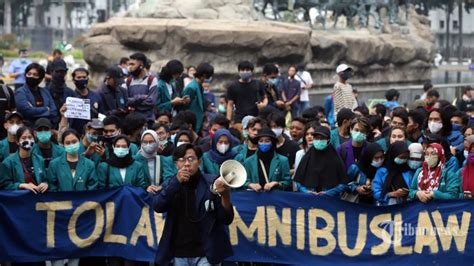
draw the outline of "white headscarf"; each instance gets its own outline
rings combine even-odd
[[[140,141],[142,142],[144,138],[145,135],[149,134],[152,136],[156,143],[159,143],[159,138],[156,132],[153,130],[148,129],[142,133]],[[141,147],[138,153],[142,155],[143,157],[147,159],[153,158],[157,155],[155,154],[151,154],[151,155],[145,152],[142,147]]]

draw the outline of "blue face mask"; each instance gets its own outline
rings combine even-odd
[[[397,157],[394,159],[394,163],[398,165],[401,165],[407,162],[407,159],[401,159]]]
[[[240,78],[244,81],[250,81],[252,77],[252,74],[254,73],[247,71],[243,71],[245,72],[240,72],[239,74]]]
[[[259,150],[264,153],[268,152],[272,148],[272,144],[270,143],[264,143],[260,144],[259,142],[258,146]]]
[[[268,80],[268,82],[269,84],[275,86],[273,87],[277,87],[279,82],[280,81],[276,78]]]
[[[461,125],[457,124],[454,124],[453,122],[452,126],[452,130],[455,131],[460,131],[461,129]]]
[[[328,141],[326,140],[313,140],[313,146],[315,149],[320,151],[326,149],[328,145]]]
[[[129,149],[127,148],[122,148],[116,147],[118,148],[114,148],[114,153],[118,158],[122,158],[126,156],[129,152]]]
[[[408,160],[408,165],[412,170],[416,170],[422,166],[422,162],[420,161],[418,161]]]
[[[351,134],[352,139],[357,142],[362,142],[366,140],[366,135],[364,133],[356,131],[352,131]]]
[[[98,136],[97,135],[93,135],[89,133],[88,134],[87,132],[86,137],[88,141],[88,142],[92,143],[90,142],[97,142],[98,138]]]

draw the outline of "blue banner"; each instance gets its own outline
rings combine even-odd
[[[471,264],[474,260],[474,227],[471,223],[474,202],[461,200],[446,202],[433,202],[429,204],[413,203],[387,207],[373,207],[349,203],[322,196],[286,192],[257,193],[252,192],[236,192],[231,195],[236,210],[234,222],[228,227],[234,254],[228,261],[281,263],[294,264],[316,264],[321,265],[338,263],[351,264],[386,263],[409,264]],[[164,224],[163,215],[154,213],[151,207],[151,197],[141,189],[124,187],[106,191],[72,192],[49,193],[37,195],[24,191],[0,192],[0,261],[30,262],[64,258],[75,258],[89,256],[116,256],[139,261],[153,261]]]

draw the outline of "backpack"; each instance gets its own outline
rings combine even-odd
[[[147,82],[148,88],[150,87],[152,83],[154,78],[156,77],[152,75],[149,75],[147,79]],[[132,76],[128,76],[126,80],[126,82],[127,90],[130,86],[132,81]]]
[[[2,89],[6,99],[7,109],[10,109],[10,100],[11,96],[8,88],[6,84],[1,84]]]

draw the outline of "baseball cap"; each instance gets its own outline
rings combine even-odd
[[[330,138],[330,131],[327,127],[323,126],[317,126],[314,130],[313,137],[314,135],[318,135],[328,138]]]
[[[422,158],[423,154],[423,146],[419,143],[411,143],[408,148],[410,152],[410,157],[413,158]]]
[[[122,69],[117,66],[113,66],[108,69],[107,70],[106,75],[111,78],[117,81],[124,78],[124,74]]]
[[[46,128],[50,129],[52,128],[52,124],[49,119],[45,118],[41,118],[37,120],[34,125],[34,129],[37,130],[40,128]]]
[[[336,73],[340,73],[345,71],[347,70],[351,70],[353,69],[346,64],[339,64],[341,65],[337,66],[336,71]]]
[[[23,116],[21,115],[22,114],[16,111],[12,111],[14,112],[6,112],[5,117],[5,121],[9,120],[10,119],[14,116],[16,116],[23,120]]]
[[[88,122],[87,126],[94,129],[103,129],[104,127],[104,126],[103,122],[98,119],[94,119],[96,118],[93,119],[89,122]]]

